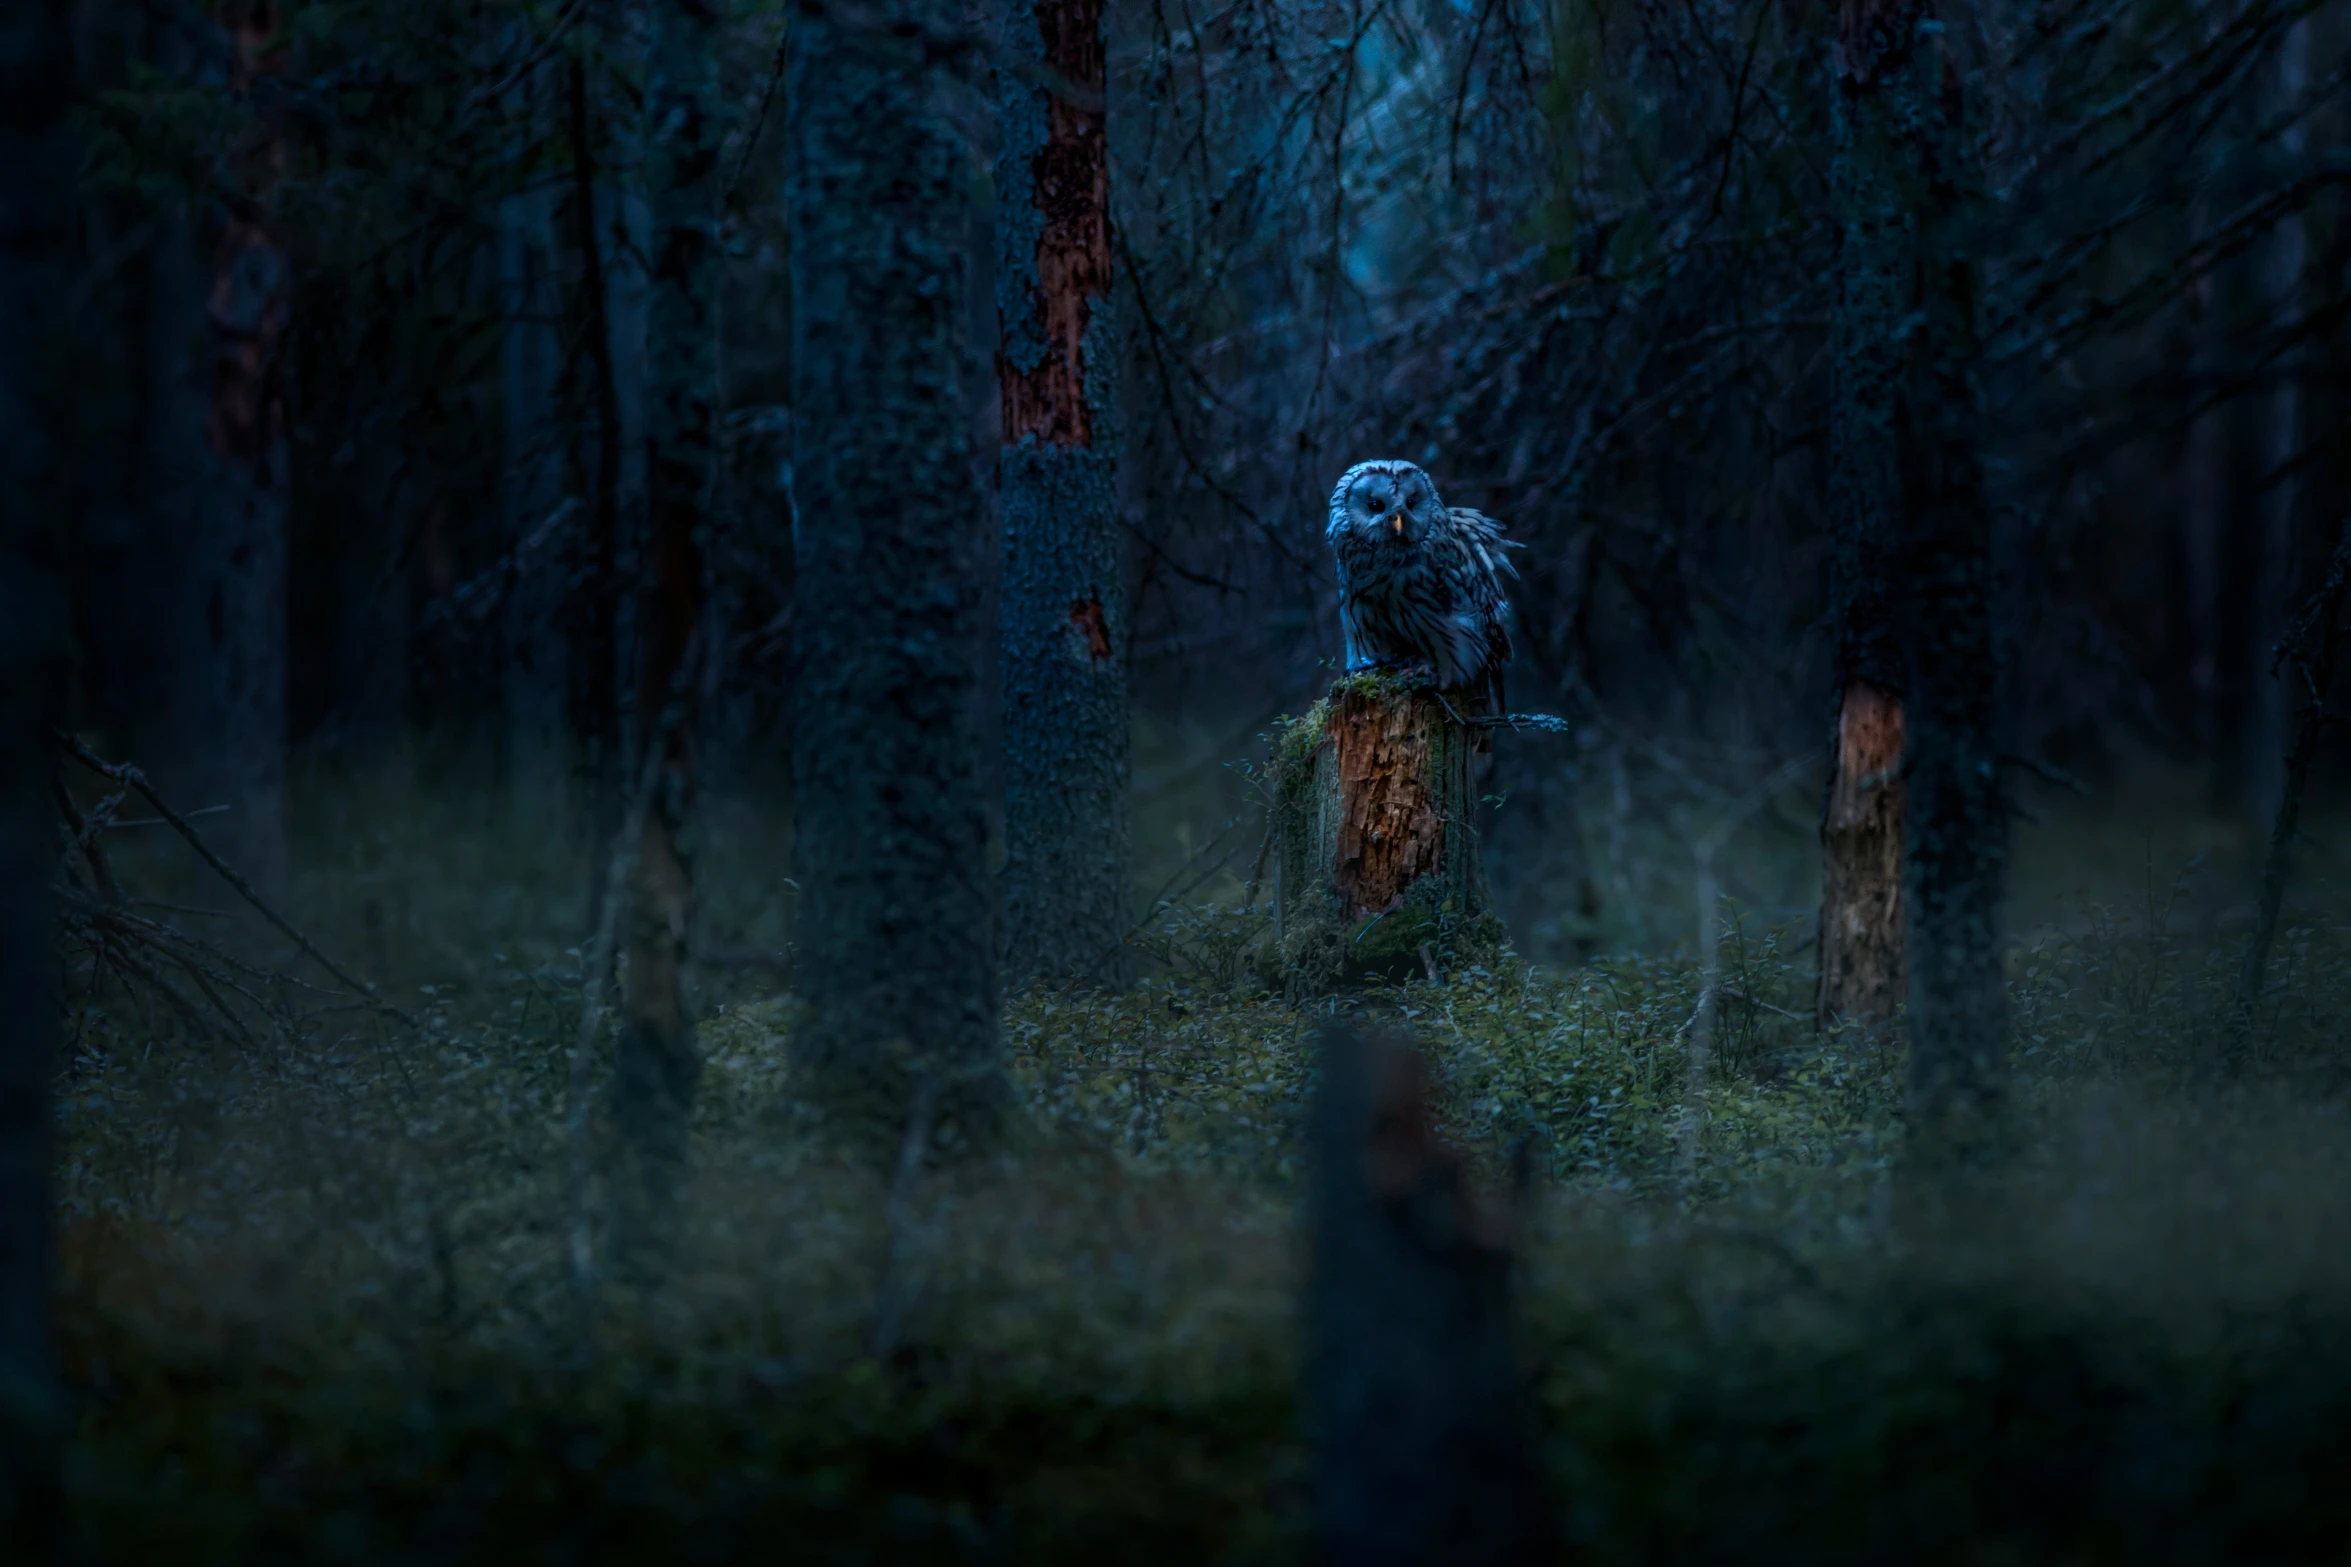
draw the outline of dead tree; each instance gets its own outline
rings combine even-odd
[[[1103,0],[1010,0],[1002,9],[1002,47],[1025,68],[1000,70],[997,226],[1002,337],[998,360],[1003,425],[997,478],[1002,522],[1001,639],[1004,700],[1006,979],[1088,978],[1115,986],[1129,977],[1133,954],[1123,943],[1104,959],[1103,932],[1125,930],[1131,901],[1126,663],[1112,316]]]
[[[1445,1561],[1466,1566],[1544,1560],[1549,1528],[1528,1440],[1529,1414],[1514,1337],[1509,1216],[1479,1206],[1462,1155],[1442,1142],[1432,1129],[1426,1072],[1415,1048],[1398,1038],[1365,1039],[1336,1024],[1318,1041],[1321,1079],[1313,1121],[1312,1249],[1306,1318],[1319,1560],[1353,1567]]]
[[[1476,734],[1451,703],[1419,681],[1356,673],[1336,683],[1328,696],[1288,728],[1273,759],[1273,834],[1276,856],[1280,954],[1285,983],[1295,994],[1312,994],[1352,976],[1436,971],[1440,958],[1475,962],[1498,951],[1504,931],[1491,906],[1475,819]]]
[[[1832,326],[1829,506],[1833,553],[1833,604],[1841,694],[1830,785],[1824,814],[1818,1022],[1885,1022],[1895,1014],[1904,986],[1902,897],[1904,684],[1893,599],[1891,551],[1903,501],[1896,433],[1904,324],[1916,309],[1919,219],[1909,172],[1919,128],[1920,90],[1914,56],[1923,0],[1848,0],[1839,13],[1832,85],[1832,176],[1838,235],[1836,306]]]

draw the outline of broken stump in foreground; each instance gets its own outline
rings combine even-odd
[[[1294,997],[1324,992],[1350,978],[1376,974],[1397,977],[1440,965],[1486,961],[1500,950],[1504,930],[1492,911],[1475,819],[1475,732],[1425,683],[1377,673],[1348,675],[1281,736],[1273,762],[1279,951],[1283,985]]]
[[[1332,1024],[1317,1040],[1320,1078],[1312,1126],[1311,1264],[1307,1298],[1307,1392],[1315,1453],[1316,1559],[1356,1567],[1444,1562],[1462,1567],[1496,1567],[1545,1559],[1552,1533],[1529,1443],[1530,1416],[1515,1342],[1511,1247],[1524,1185],[1509,1209],[1480,1206],[1461,1153],[1439,1140],[1431,1123],[1426,1069],[1409,1041]]]

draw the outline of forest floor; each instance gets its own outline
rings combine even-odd
[[[1298,1554],[1307,1493],[1294,1390],[1301,1124],[1313,1020],[1257,983],[1263,916],[1225,904],[1176,903],[1150,926],[1151,976],[1127,995],[1024,995],[1006,1006],[1005,1049],[1027,1113],[1002,1149],[901,1190],[793,1130],[778,887],[737,889],[705,988],[694,1165],[660,1283],[576,1274],[566,1239],[603,1197],[571,1186],[566,1106],[579,997],[578,856],[503,825],[359,804],[304,825],[290,905],[315,939],[388,976],[407,1023],[318,996],[286,1027],[202,1039],[116,988],[78,999],[63,1110],[63,1350],[78,1402],[69,1466],[74,1532],[90,1560],[277,1561],[1284,1561]],[[1899,1047],[1883,1036],[1813,1031],[1803,932],[1729,914],[1722,1009],[1701,1103],[1685,1066],[1697,975],[1687,957],[1622,955],[1563,970],[1509,960],[1362,998],[1415,1030],[1437,1069],[1443,1125],[1491,1178],[1522,1137],[1543,1176],[1522,1266],[1523,1327],[1551,1496],[1578,1554],[1598,1561],[2340,1561],[2351,1521],[2351,1239],[2351,928],[2306,900],[2281,947],[2254,1073],[2224,1084],[2208,1072],[2238,942],[2230,911],[2181,918],[2193,879],[2159,874],[2152,837],[2139,866],[2100,874],[2119,907],[2079,896],[2014,944],[2018,1154],[1986,1205],[1928,1248],[1890,1223],[1901,1131]],[[729,859],[780,865],[776,844],[736,840]],[[123,873],[170,881],[163,849]]]

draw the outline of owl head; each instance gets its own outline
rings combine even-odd
[[[1414,546],[1440,526],[1445,514],[1432,480],[1417,464],[1401,459],[1378,459],[1357,463],[1341,477],[1331,497],[1327,533],[1334,542],[1348,532],[1361,541],[1396,547]]]

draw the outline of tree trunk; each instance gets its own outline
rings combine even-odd
[[[563,621],[568,565],[585,530],[571,499],[567,454],[572,421],[565,406],[563,248],[557,237],[562,192],[545,185],[506,198],[499,210],[502,343],[504,545],[510,573],[500,618],[502,729],[498,744],[502,782],[528,810],[563,821],[569,817],[568,660]]]
[[[0,36],[0,490],[9,500],[0,510],[0,1544],[16,1544],[25,1560],[47,1560],[47,1533],[54,1516],[54,1391],[49,1312],[52,1255],[51,1086],[57,1017],[56,946],[49,900],[57,831],[47,789],[67,670],[61,561],[70,491],[69,345],[60,326],[76,277],[72,174],[77,158],[66,128],[73,78],[65,2],[25,5]]]
[[[1918,225],[1905,175],[1917,106],[1909,56],[1924,6],[1916,0],[1848,0],[1841,12],[1833,95],[1833,185],[1839,223],[1838,296],[1833,332],[1829,491],[1840,704],[1837,745],[1824,820],[1818,1021],[1886,1022],[1893,1016],[1903,983],[1901,874],[1903,670],[1893,613],[1890,553],[1903,502],[1895,426],[1902,360],[1900,333],[1916,294]]]
[[[148,248],[147,329],[141,508],[130,583],[140,604],[142,649],[129,743],[172,796],[194,808],[226,808],[205,834],[228,861],[266,891],[283,875],[287,673],[288,461],[280,380],[292,280],[284,251],[266,227],[214,207],[191,218],[169,208],[155,218]]]
[[[957,112],[970,110],[969,53],[938,45],[963,33],[963,8],[950,0],[885,0],[853,11],[801,0],[788,25],[786,91],[792,120],[787,202],[792,231],[796,867],[800,890],[796,963],[805,1018],[792,1039],[797,1084],[860,1137],[879,1131],[891,1147],[919,1083],[939,1084],[934,1138],[985,1132],[1002,1101],[993,922],[977,738],[983,565],[990,532],[973,459],[965,367],[971,206],[978,177]]]
[[[1902,800],[1903,709],[1898,696],[1873,682],[1854,677],[1846,684],[1822,833],[1824,853],[1818,1022],[1823,1028],[1841,1019],[1878,1024],[1893,1018],[1903,993]]]
[[[613,217],[598,200],[597,155],[585,59],[574,57],[566,84],[573,181],[572,197],[580,266],[580,311],[595,432],[582,533],[567,615],[568,724],[585,801],[589,844],[608,844],[621,823],[623,762],[619,640],[622,582],[618,567],[623,436],[603,222]],[[592,930],[600,921],[605,869],[590,858],[587,924]]]
[[[1003,448],[998,462],[1003,539],[1001,667],[1004,696],[1007,970],[1013,980],[1059,979],[1120,985],[1132,977],[1132,954],[1122,943],[1130,901],[1125,615],[1119,530],[1114,335],[1111,314],[1102,0],[1007,0],[1003,46],[1028,72],[1001,71],[997,212]]]
[[[1318,1042],[1320,1078],[1313,1123],[1312,1250],[1306,1316],[1309,1337],[1307,1386],[1315,1446],[1318,1559],[1351,1567],[1432,1562],[1495,1564],[1549,1560],[1550,1531],[1528,1441],[1528,1408],[1514,1340],[1510,1236],[1517,1214],[1481,1211],[1462,1156],[1438,1140],[1431,1127],[1427,1071],[1410,1044],[1396,1039],[1361,1040],[1334,1025]]]
[[[698,777],[697,695],[687,662],[703,611],[705,540],[714,475],[718,364],[715,230],[718,216],[717,136],[710,112],[715,76],[716,16],[701,0],[654,0],[650,34],[648,104],[652,133],[653,236],[648,365],[647,527],[636,637],[638,656],[636,707],[648,743],[664,752],[658,784],[639,847],[631,914],[615,1090],[616,1117],[635,1170],[620,1210],[658,1232],[684,1152],[699,1066],[682,988],[694,883],[685,838]],[[623,1231],[624,1253],[642,1238]]]
[[[1298,995],[1316,994],[1349,977],[1434,970],[1440,957],[1477,962],[1499,950],[1503,932],[1490,904],[1474,810],[1474,738],[1435,694],[1379,674],[1348,676],[1285,733],[1274,760],[1280,954],[1286,988]]]
[[[1980,242],[1974,181],[1949,62],[1923,28],[1917,35],[1921,134],[1915,163],[1922,218],[1919,326],[1911,333],[1899,430],[1907,517],[1903,581],[1910,648],[1906,821],[1907,951],[1910,1045],[1908,1118],[1914,1153],[1924,1170],[1971,1165],[1998,1153],[2008,1078],[2008,1018],[2002,919],[2008,830],[1996,720],[1997,656],[1992,627],[1992,530],[1982,462],[1974,246]]]
[[[2266,401],[2260,465],[2267,489],[2258,499],[2257,551],[2248,653],[2253,684],[2246,723],[2244,764],[2249,825],[2265,831],[2281,806],[2293,697],[2272,667],[2272,649],[2287,632],[2292,611],[2301,485],[2287,470],[2302,450],[2304,350],[2298,347],[2287,354],[2277,388]],[[2287,118],[2277,144],[2280,184],[2306,174],[2306,133],[2301,119],[2292,117],[2308,87],[2312,19],[2306,16],[2284,30],[2273,80],[2274,112]],[[2305,216],[2298,211],[2280,218],[2263,254],[2264,292],[2272,319],[2283,328],[2302,315],[2309,250]]]
[[[214,842],[225,857],[264,890],[280,884],[285,868],[284,822],[288,663],[288,456],[280,375],[292,284],[286,253],[261,225],[225,215],[214,238],[207,314],[212,334],[211,383],[195,501],[202,519],[194,536],[203,558],[189,586],[201,595],[202,645],[209,655],[183,674],[197,689],[186,716],[203,727],[187,736],[195,762],[192,797],[233,806]]]

